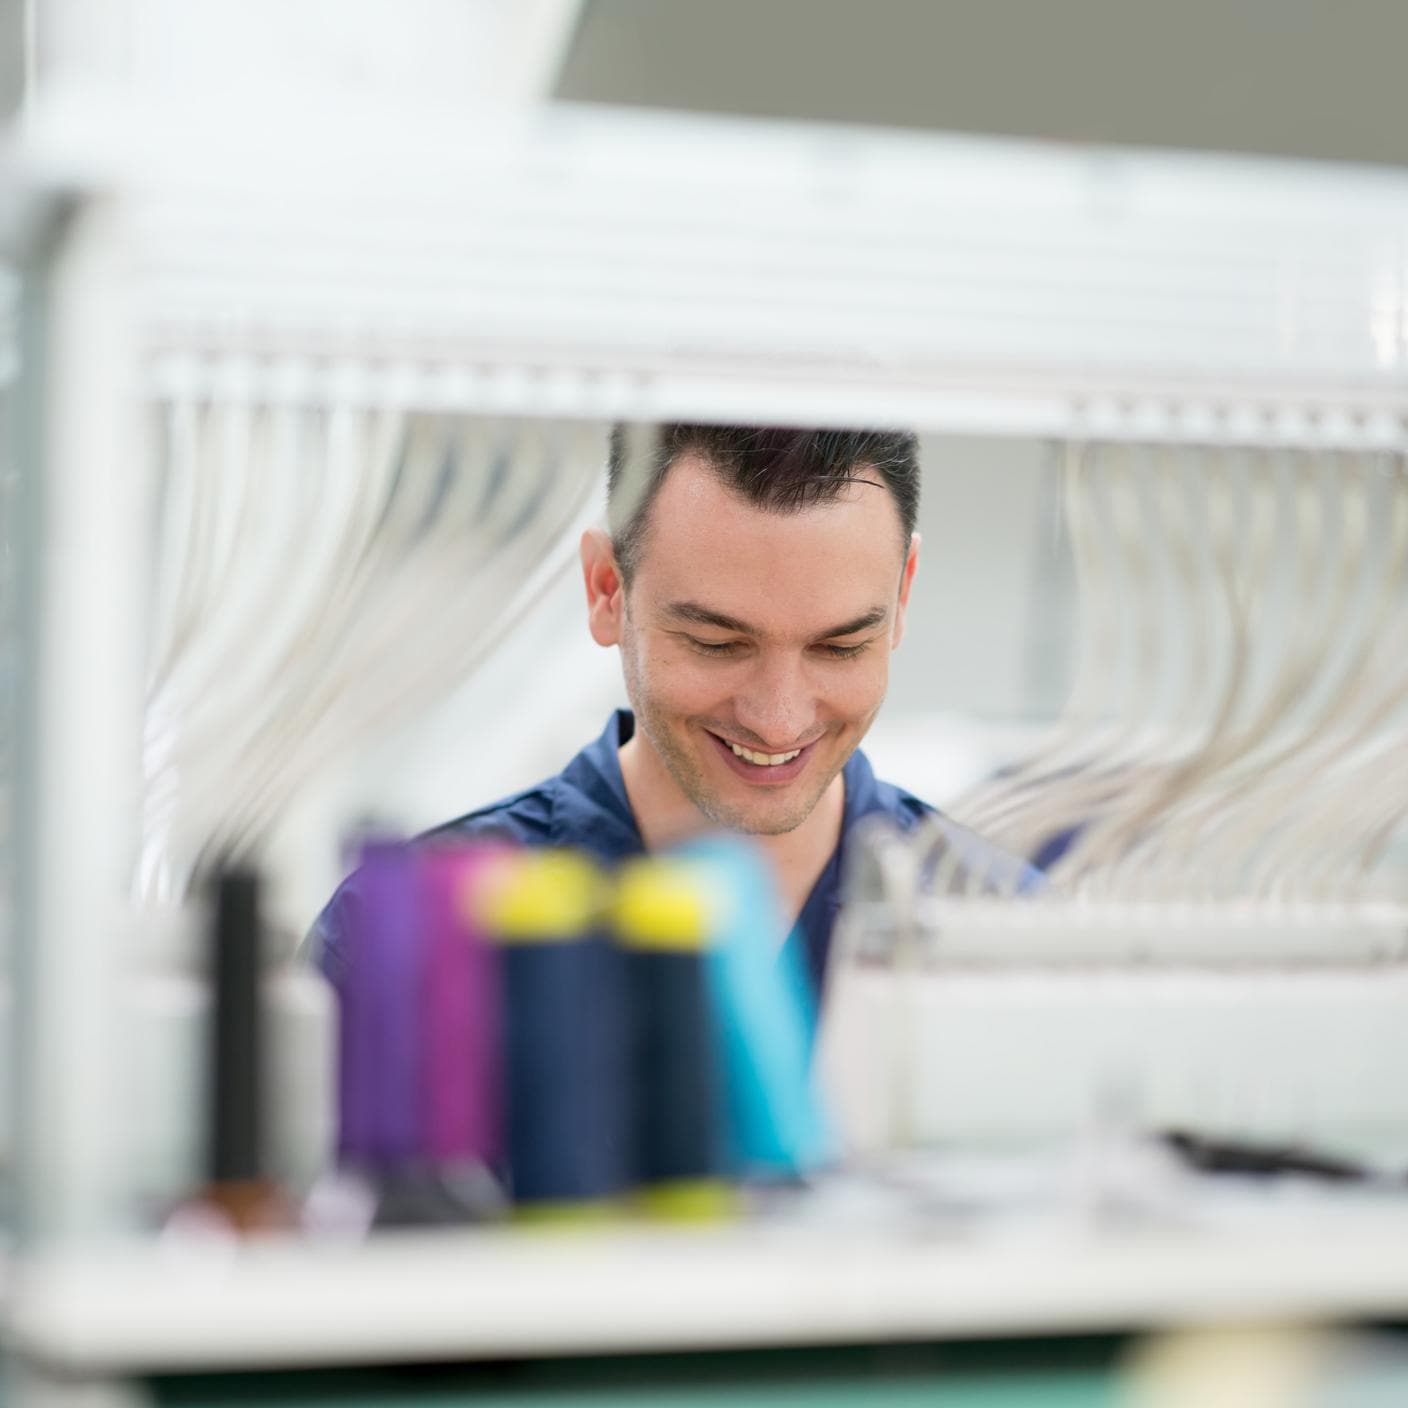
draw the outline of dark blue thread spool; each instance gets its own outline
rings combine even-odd
[[[695,871],[669,861],[647,860],[626,864],[619,875],[614,914],[626,969],[631,1041],[630,1062],[634,1091],[633,1160],[639,1200],[648,1212],[671,1219],[713,1218],[729,1211],[731,1200],[723,1178],[725,1133],[722,1047],[708,969],[711,906]]]
[[[598,924],[604,883],[586,859],[566,852],[538,851],[509,863],[481,899],[481,915],[503,946],[507,1129],[513,1200],[520,1216],[586,1216],[617,1199],[629,1182],[630,1093],[621,956]]]

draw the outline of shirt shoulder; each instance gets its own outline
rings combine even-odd
[[[856,781],[864,799],[861,811],[866,815],[882,814],[903,830],[910,831],[923,823],[938,831],[958,863],[955,882],[984,892],[1030,896],[1047,888],[1044,874],[1022,857],[1009,852],[904,789],[874,777],[867,765]]]
[[[505,840],[527,845],[551,844],[556,797],[561,785],[559,775],[491,804],[444,823],[423,834],[418,840]]]
[[[563,770],[537,784],[437,826],[413,839],[413,844],[453,841],[500,841],[528,847],[555,846],[577,848],[609,865],[644,848],[617,773],[611,771],[621,724],[614,716],[602,737],[582,750]],[[354,871],[342,884],[314,922],[301,947],[301,954],[318,965],[336,983],[343,973],[345,938],[359,902],[359,873]]]
[[[940,815],[935,807],[902,788],[890,783],[875,779],[872,784],[873,790],[867,814],[881,814],[888,817],[904,830],[911,830],[927,817]]]

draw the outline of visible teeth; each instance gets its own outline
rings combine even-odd
[[[781,754],[771,755],[753,752],[730,742],[729,746],[736,755],[756,765],[763,766],[776,766],[790,761],[799,755],[800,749]]]

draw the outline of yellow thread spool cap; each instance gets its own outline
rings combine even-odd
[[[533,942],[577,937],[591,928],[599,917],[605,896],[604,882],[598,870],[588,859],[574,852],[541,850],[515,857],[488,879],[476,897],[477,918],[501,940],[512,943]]]
[[[618,874],[613,915],[622,944],[635,949],[671,952],[698,952],[709,944],[712,914],[709,899],[697,870],[683,863],[660,860],[645,860],[626,863]]]
[[[535,1202],[515,1205],[512,1211],[512,1220],[515,1225],[527,1229],[580,1230],[585,1231],[618,1223],[625,1218],[626,1208],[620,1199],[595,1199],[579,1201],[555,1201]]]
[[[644,1186],[636,1191],[634,1199],[636,1205],[645,1216],[664,1221],[690,1223],[711,1223],[730,1219],[738,1215],[740,1208],[738,1196],[732,1188],[720,1178],[674,1181]]]

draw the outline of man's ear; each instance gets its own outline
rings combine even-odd
[[[892,636],[892,649],[898,646],[903,636],[908,602],[913,580],[917,567],[921,542],[920,534],[916,532],[911,535],[910,544],[901,575],[894,632]]]
[[[581,539],[580,552],[587,602],[589,628],[593,638],[600,646],[619,645],[625,606],[625,587],[609,535],[604,529],[592,528],[585,531]]]

